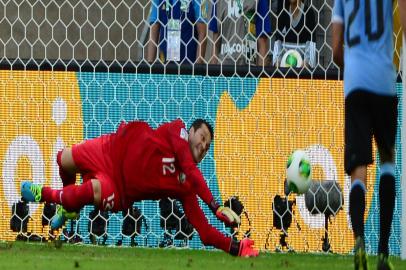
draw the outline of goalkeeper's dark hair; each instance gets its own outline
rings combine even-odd
[[[209,130],[211,136],[211,140],[214,140],[214,131],[212,125],[207,121],[203,119],[199,118],[195,120],[194,121],[190,128],[192,128],[193,126],[194,130],[200,129],[199,128],[203,125],[202,124],[206,125]]]

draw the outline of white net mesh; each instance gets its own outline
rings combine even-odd
[[[217,1],[214,9],[212,1],[145,1],[120,0],[106,1],[71,0],[67,1],[0,0],[0,41],[0,85],[1,119],[3,126],[0,143],[0,156],[2,160],[2,185],[0,189],[0,240],[22,239],[45,240],[50,238],[48,223],[55,210],[54,205],[20,204],[19,185],[25,179],[57,188],[62,186],[55,158],[59,149],[115,130],[122,120],[143,119],[155,128],[160,124],[180,117],[189,126],[195,118],[205,118],[215,125],[215,143],[200,167],[217,200],[225,203],[231,196],[238,196],[243,205],[242,224],[237,236],[250,235],[259,249],[278,250],[351,252],[353,243],[348,214],[349,179],[343,171],[343,97],[339,71],[332,61],[331,34],[331,16],[333,1],[313,0],[301,4],[294,25],[299,25],[303,16],[308,21],[300,32],[285,25],[290,9],[281,1]],[[93,207],[85,207],[77,221],[68,222],[64,231],[54,232],[66,240],[116,245],[183,246],[202,248],[201,242],[185,218],[177,200],[136,202],[133,209],[117,214],[93,212]],[[285,161],[291,151],[299,148],[306,149],[314,166],[314,179],[328,183],[314,187],[307,196],[284,195]],[[373,165],[369,171],[367,202],[366,231],[368,252],[376,253],[379,230],[379,209],[377,196],[378,170]],[[400,254],[400,212],[401,196],[397,197],[390,247],[391,254]],[[232,232],[213,217],[207,206],[202,206],[211,223],[226,233]],[[400,56],[400,30],[395,27],[394,37],[397,44],[396,64]],[[397,165],[401,162],[400,139],[397,138]],[[400,194],[400,167],[397,167],[397,187]]]

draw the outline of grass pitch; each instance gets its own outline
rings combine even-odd
[[[29,270],[78,269],[116,270],[133,269],[159,270],[182,269],[226,270],[251,269],[287,269],[291,270],[300,269],[353,269],[352,256],[329,254],[298,254],[262,253],[258,258],[235,258],[223,252],[217,251],[167,249],[128,247],[107,247],[97,246],[64,244],[58,248],[54,243],[37,243],[12,242],[8,243],[0,243],[0,269],[6,269],[10,270],[17,269]],[[406,261],[401,261],[397,256],[390,259],[397,270],[406,269]],[[369,256],[369,269],[376,269],[376,256]]]

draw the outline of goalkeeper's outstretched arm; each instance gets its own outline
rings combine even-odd
[[[219,231],[208,223],[207,219],[199,205],[195,194],[186,197],[181,200],[185,214],[188,220],[197,231],[204,245],[211,245],[228,253],[235,256],[252,257],[258,256],[258,251],[253,248],[254,241],[250,239],[246,239],[239,241],[234,240],[230,237],[226,236]]]

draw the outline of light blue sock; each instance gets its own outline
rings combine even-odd
[[[395,176],[395,164],[391,162],[387,162],[380,165],[380,176],[387,174],[388,175]]]
[[[356,179],[352,182],[350,191],[356,186],[360,186],[364,192],[364,193],[366,192],[366,188],[364,182],[359,179]]]

